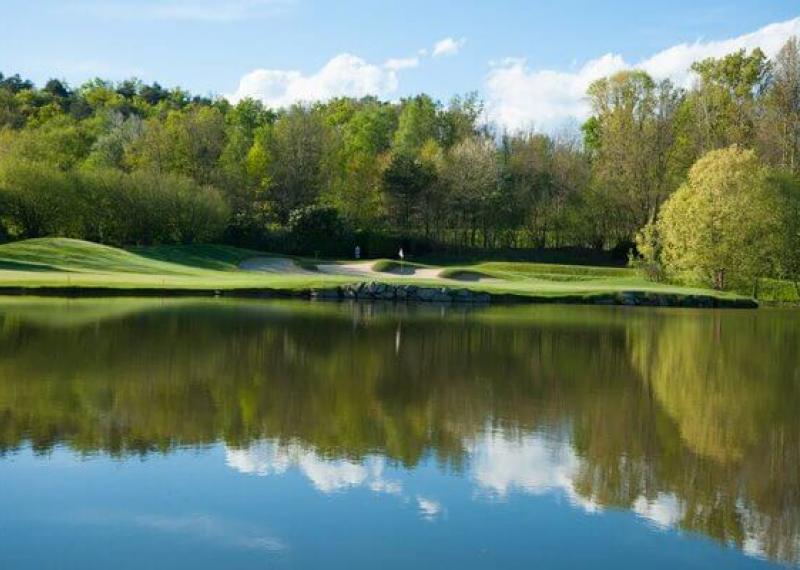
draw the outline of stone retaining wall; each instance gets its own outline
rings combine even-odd
[[[551,303],[574,304],[642,306],[718,308],[755,308],[759,305],[755,300],[743,298],[719,298],[708,295],[683,295],[636,291],[628,291],[615,294],[539,296],[506,293],[499,294],[475,291],[464,288],[440,287],[426,287],[414,285],[395,285],[377,282],[360,282],[339,287],[310,290],[309,295],[314,299],[386,300],[408,302],[469,303]]]
[[[255,298],[303,298],[337,300],[356,300],[409,302],[460,303],[469,304],[516,303],[607,305],[715,308],[758,308],[756,300],[745,298],[718,298],[708,295],[684,295],[636,291],[627,291],[613,294],[565,295],[546,296],[505,293],[490,293],[463,288],[418,286],[409,284],[389,284],[378,282],[362,282],[336,287],[297,290],[291,289],[258,288],[214,289],[126,288],[96,287],[0,287],[0,295],[23,296],[92,297],[204,297]]]

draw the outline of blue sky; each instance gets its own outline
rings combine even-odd
[[[495,119],[506,124],[554,124],[573,114],[579,118],[586,111],[576,99],[587,81],[599,73],[640,64],[661,53],[660,66],[645,67],[654,74],[687,79],[675,71],[689,54],[716,54],[719,50],[779,41],[800,31],[800,7],[796,0],[726,1],[631,1],[605,2],[584,0],[534,1],[405,1],[399,2],[284,0],[5,0],[0,25],[0,72],[19,73],[40,82],[55,76],[76,84],[97,75],[114,79],[135,76],[169,86],[179,85],[202,94],[257,96],[276,106],[294,100],[371,92],[392,100],[422,90],[444,100],[457,93],[478,90],[493,109]],[[665,65],[663,51],[680,44],[693,45]],[[448,50],[434,58],[434,45],[449,37]],[[784,22],[783,27],[763,31],[764,26]],[[762,29],[760,36],[740,39]]]

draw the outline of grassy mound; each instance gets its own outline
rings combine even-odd
[[[85,241],[65,238],[41,238],[0,245],[0,265],[4,269],[12,269],[16,271],[45,271],[87,273],[106,273],[123,272],[145,274],[182,274],[191,273],[191,266],[185,266],[139,255],[130,251]]]
[[[304,274],[310,271],[294,259],[286,257],[266,256],[258,256],[244,260],[238,264],[238,269],[246,271],[254,271],[268,273],[299,274]],[[315,265],[313,271],[318,269]]]
[[[422,268],[427,266],[411,262],[402,262],[395,260],[381,259],[372,264],[371,269],[376,272],[409,275],[414,274],[417,269]]]
[[[152,260],[165,262],[202,269],[221,271],[236,271],[240,263],[248,259],[264,255],[257,251],[229,246],[210,244],[193,244],[191,245],[166,245],[130,248],[130,250],[140,256]]]
[[[536,277],[554,280],[565,281],[595,279],[613,277],[617,278],[636,277],[636,271],[629,268],[601,267],[553,264],[521,262],[486,262],[475,265],[478,270],[507,272],[530,277]]]
[[[323,286],[341,282],[342,278],[301,275],[289,272],[263,273],[238,270],[242,261],[265,255],[261,252],[220,245],[185,245],[138,247],[127,250],[69,238],[41,238],[0,245],[0,286],[11,287],[126,288],[189,289],[273,288],[300,289]]]
[[[471,269],[453,268],[447,268],[440,272],[439,276],[443,278],[471,282],[475,282],[487,279],[503,279],[506,277],[494,272],[489,272]]]

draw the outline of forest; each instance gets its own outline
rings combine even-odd
[[[696,62],[692,67],[695,80],[690,90],[633,69],[593,82],[586,95],[592,114],[580,127],[551,133],[528,130],[502,133],[486,121],[482,100],[473,92],[443,103],[423,94],[388,103],[373,97],[339,99],[273,110],[250,98],[233,103],[222,97],[206,97],[133,79],[117,82],[95,79],[75,88],[56,78],[39,87],[18,75],[0,75],[0,237],[3,241],[50,236],[72,237],[118,246],[182,243],[222,243],[300,255],[347,256],[358,243],[366,256],[389,256],[401,245],[412,255],[436,253],[487,255],[517,251],[595,251],[634,264],[652,279],[705,285],[719,289],[748,290],[759,277],[800,280],[800,43],[794,37],[770,60],[759,48]]]

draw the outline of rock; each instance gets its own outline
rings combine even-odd
[[[417,298],[422,301],[432,301],[437,294],[437,290],[433,288],[422,287],[418,289],[417,294]]]
[[[623,292],[621,296],[621,301],[623,305],[630,306],[634,306],[640,304],[639,300],[635,293],[629,292]]]
[[[339,294],[338,287],[334,289],[327,289],[311,290],[311,298],[322,299],[339,299]]]
[[[464,288],[463,288],[452,291],[452,300],[459,302],[466,302],[468,303],[473,302],[473,295],[471,291]]]
[[[452,302],[453,299],[449,293],[448,288],[442,288],[437,290],[434,295],[432,300],[436,302]]]

